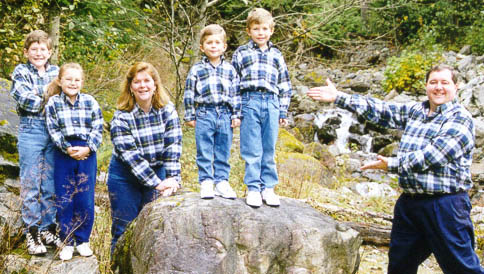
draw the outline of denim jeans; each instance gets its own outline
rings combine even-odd
[[[97,169],[96,153],[92,151],[86,160],[76,160],[71,157],[57,148],[54,153],[55,165],[55,170],[54,175],[58,222],[59,220],[60,237],[63,242],[72,246],[74,239],[77,244],[88,242],[90,237],[94,221],[94,198]],[[72,146],[87,146],[87,142],[79,140],[68,140]]]
[[[54,197],[55,192],[53,175],[54,171],[54,159],[53,154],[55,146],[51,140],[47,130],[45,120],[20,117],[18,140],[17,146],[19,154],[20,176],[22,207],[22,220],[26,227],[39,226],[40,230],[46,230],[49,225],[55,223],[56,211]]]
[[[196,135],[197,159],[196,160],[198,168],[199,182],[207,180],[211,180],[217,183],[221,181],[228,181],[230,169],[229,160],[232,141],[231,115],[230,110],[226,107],[207,107],[203,106],[196,109],[196,125],[195,129]]]
[[[266,188],[272,188],[278,183],[278,179],[275,161],[275,148],[278,135],[280,113],[278,96],[273,93],[265,92],[246,92],[242,94],[242,113],[243,117],[240,130],[240,146],[241,156],[246,163],[244,181],[250,191],[261,191]]]
[[[119,238],[124,232],[129,223],[136,218],[144,206],[158,197],[158,191],[153,188],[146,187],[132,174],[130,166],[126,164],[121,160],[115,156],[112,156],[110,163],[107,183],[111,205],[112,220],[111,235],[112,233],[111,252],[112,254]],[[158,167],[153,169],[159,178],[163,180],[166,176],[164,167]]]
[[[389,256],[388,274],[404,274],[417,273],[419,265],[433,253],[443,272],[444,273],[484,273],[474,249],[475,245],[473,224],[470,218],[471,204],[467,192],[426,198],[412,197],[406,194],[402,194],[397,201],[394,210],[394,216],[392,228]]]

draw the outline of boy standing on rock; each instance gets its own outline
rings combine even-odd
[[[227,47],[226,40],[226,34],[223,28],[215,23],[201,29],[200,48],[205,55],[201,61],[197,63],[191,68],[187,77],[184,97],[185,111],[185,121],[188,126],[195,127],[197,154],[197,162],[200,187],[200,195],[202,199],[212,199],[215,195],[230,199],[236,199],[236,194],[228,183],[230,169],[229,160],[234,128],[240,125],[241,112],[240,107],[240,95],[238,91],[238,78],[237,73],[231,64],[224,59],[223,55]]]
[[[267,205],[276,207],[280,205],[279,197],[275,194],[274,189],[278,182],[276,166],[274,157],[279,125],[287,126],[287,111],[290,101],[292,90],[288,70],[281,52],[269,41],[274,31],[274,20],[270,12],[261,8],[256,8],[249,13],[247,20],[247,32],[251,40],[246,44],[238,47],[232,58],[232,62],[240,77],[240,90],[242,98],[242,118],[240,133],[240,147],[241,155],[246,163],[244,182],[248,188],[246,203],[250,206],[256,208],[261,206],[263,200]]]
[[[47,251],[42,241],[46,244],[60,246],[61,243],[56,233],[56,210],[54,200],[54,181],[53,177],[54,167],[54,145],[47,130],[44,112],[45,99],[44,94],[45,88],[58,74],[59,70],[57,66],[49,64],[52,43],[47,33],[41,30],[35,30],[28,35],[24,43],[24,54],[28,60],[26,64],[18,64],[12,74],[12,87],[10,93],[17,103],[17,110],[20,120],[17,146],[19,155],[21,193],[22,203],[22,220],[26,227],[27,246],[29,254],[36,255],[43,255]]]

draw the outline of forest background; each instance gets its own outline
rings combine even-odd
[[[363,68],[345,63],[345,56],[361,46],[374,43],[383,44],[396,53],[383,64],[387,66],[383,87],[387,91],[416,90],[430,64],[441,51],[448,50],[458,51],[463,45],[470,45],[474,55],[484,55],[484,2],[480,0],[264,0],[109,0],[0,0],[0,78],[8,79],[16,64],[26,62],[23,53],[23,41],[29,32],[36,29],[44,29],[53,37],[54,45],[53,63],[78,62],[84,67],[86,79],[83,91],[93,95],[101,104],[105,121],[109,123],[115,110],[115,103],[119,93],[119,86],[129,66],[136,61],[148,61],[156,66],[182,118],[183,91],[186,74],[191,65],[199,59],[199,31],[206,24],[217,23],[223,26],[227,33],[228,49],[225,56],[229,59],[234,50],[248,39],[245,30],[245,20],[249,11],[255,7],[262,7],[272,12],[276,22],[275,32],[271,40],[283,53],[290,70],[295,71],[298,64],[305,63],[310,66],[324,66],[352,71]],[[93,245],[103,273],[109,273],[109,204],[97,216]],[[197,189],[195,155],[193,130],[184,128],[183,178],[187,188]],[[98,154],[98,170],[106,173],[112,148],[109,138],[109,134],[105,134],[104,142]],[[243,164],[236,154],[231,160],[233,177],[243,178]],[[106,192],[105,185],[98,185],[98,192]],[[243,190],[243,184],[236,186],[239,195]],[[98,219],[104,217],[105,223],[100,224]],[[296,194],[283,193],[290,197]]]

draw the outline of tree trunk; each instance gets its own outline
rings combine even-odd
[[[50,26],[49,35],[51,37],[52,43],[52,54],[50,60],[51,64],[58,64],[59,60],[59,48],[60,26],[60,9],[57,7],[51,7],[49,10],[49,22]]]
[[[193,25],[193,30],[194,36],[193,34],[191,50],[192,52],[189,61],[189,67],[192,67],[195,62],[197,59],[199,54],[200,44],[200,39],[201,37],[200,32],[201,30],[205,25],[207,21],[206,13],[208,2],[208,0],[202,0],[200,6],[199,15],[194,26]]]
[[[361,17],[363,22],[367,29],[368,27],[369,29],[368,11],[368,4],[369,0],[362,0],[360,4],[360,8],[361,12],[360,11]]]

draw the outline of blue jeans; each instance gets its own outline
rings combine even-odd
[[[22,220],[26,227],[39,226],[40,230],[46,230],[49,225],[55,223],[55,219],[56,211],[54,197],[55,192],[53,175],[54,171],[54,160],[53,153],[55,148],[53,143],[50,139],[44,120],[20,117],[18,140],[17,146],[19,154],[20,176],[22,207]]]
[[[111,252],[112,254],[119,238],[124,232],[129,223],[136,218],[144,206],[158,197],[158,191],[153,188],[146,187],[132,174],[130,166],[123,162],[115,156],[112,156],[110,163],[107,183],[111,205],[112,220],[111,235],[112,233]],[[158,167],[153,169],[159,178],[163,180],[166,176],[164,167]]]
[[[208,107],[202,106],[197,108],[196,113],[196,125],[195,130],[196,136],[197,158],[196,160],[198,168],[199,183],[210,179],[216,183],[222,181],[228,181],[229,177],[230,167],[229,162],[232,139],[231,116],[230,110],[226,107]]]
[[[474,232],[470,215],[471,205],[467,193],[454,194],[427,198],[423,197],[411,197],[406,194],[402,194],[397,201],[395,206],[390,245],[388,273],[392,274],[403,273],[407,274],[416,273],[419,265],[433,253],[443,272],[447,274],[474,273],[484,273],[484,269],[480,265],[479,260],[474,251]]]
[[[242,94],[242,113],[243,117],[240,130],[240,146],[241,156],[246,163],[244,181],[250,191],[260,191],[266,188],[272,188],[278,183],[278,179],[275,161],[275,148],[278,135],[280,110],[279,109],[279,100],[277,94],[266,92],[246,92]]]
[[[55,165],[55,170],[54,175],[57,209],[57,217],[59,222],[60,236],[61,240],[66,244],[73,245],[73,238],[77,244],[88,242],[90,237],[94,221],[94,198],[97,169],[97,158],[95,152],[91,152],[89,157],[85,160],[75,160],[57,148],[54,153]],[[72,146],[87,146],[86,141],[76,140],[69,140]]]

